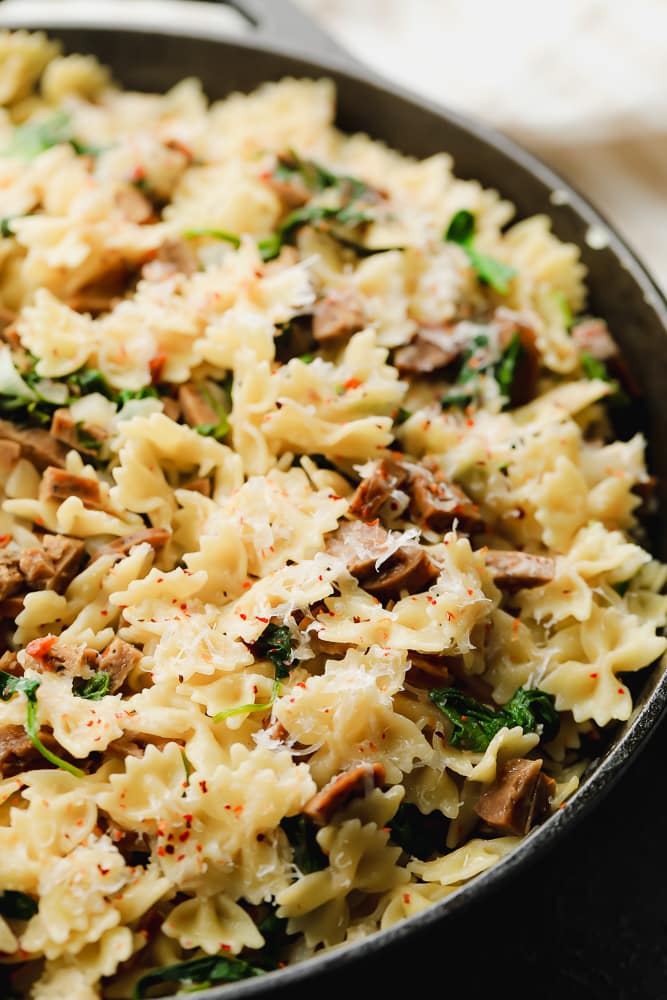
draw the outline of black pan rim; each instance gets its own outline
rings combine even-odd
[[[448,920],[502,887],[519,868],[524,869],[546,853],[554,841],[571,835],[576,826],[615,785],[654,734],[667,710],[667,654],[655,665],[646,669],[648,691],[636,706],[621,735],[567,803],[494,866],[424,910],[370,936],[322,951],[296,964],[253,978],[197,992],[203,1000],[231,1000],[262,995],[269,990],[320,979],[342,963],[357,963],[370,954],[378,954]],[[611,223],[572,185],[532,152],[494,128],[381,77],[349,58],[320,55],[310,58],[281,41],[274,43],[259,37],[230,36],[221,32],[205,40],[244,51],[249,59],[255,53],[277,56],[304,66],[314,75],[334,74],[426,111],[469,134],[482,147],[492,147],[510,162],[562,195],[568,206],[590,229],[602,230],[618,267],[627,271],[655,313],[663,332],[667,337],[667,299],[644,263]],[[115,27],[99,26],[95,18],[44,22],[18,15],[1,23],[0,28],[40,30],[56,38],[60,32],[83,31],[96,35],[127,33],[171,37],[175,33],[163,30],[164,26],[133,22],[123,11]],[[199,32],[186,36],[196,42],[205,39]]]

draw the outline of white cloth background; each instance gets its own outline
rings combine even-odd
[[[556,3],[533,0],[296,0],[351,52],[396,82],[499,127],[548,163],[594,203],[637,252],[663,289],[667,288],[667,0],[560,0]]]
[[[499,127],[542,158],[588,196],[634,248],[663,289],[667,290],[667,103],[667,0],[502,0],[293,0],[357,57],[389,79]],[[0,5],[0,24],[18,10],[57,12],[59,19],[68,8],[113,19],[120,5],[178,32],[180,25],[207,34],[212,25],[235,29],[239,22],[224,7],[180,0],[5,0]]]

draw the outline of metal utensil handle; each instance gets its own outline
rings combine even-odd
[[[302,55],[312,55],[315,59],[319,57],[333,59],[350,67],[360,66],[359,61],[305,13],[289,0],[208,0],[211,2],[228,6],[234,9],[252,25],[259,37]]]

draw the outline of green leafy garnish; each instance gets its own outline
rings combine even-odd
[[[429,691],[430,698],[449,720],[453,728],[450,740],[451,745],[466,750],[484,752],[495,735],[503,728],[521,726],[525,732],[534,732],[542,725],[541,738],[547,743],[558,732],[559,720],[552,696],[540,690],[519,688],[509,702],[496,710],[471,698],[454,688],[440,688]]]
[[[466,253],[476,273],[479,280],[501,294],[507,294],[510,280],[517,274],[516,269],[478,251],[474,245],[474,237],[476,228],[474,214],[464,209],[455,213],[443,236],[444,241],[457,243]]]
[[[237,981],[265,973],[262,969],[258,968],[239,958],[225,955],[218,956],[206,956],[155,969],[145,974],[137,981],[132,994],[133,1000],[143,1000],[149,988],[167,983],[175,983],[189,992],[203,990],[217,983]]]
[[[291,632],[288,626],[280,626],[269,623],[255,644],[255,650],[259,655],[267,658],[274,664],[276,671],[276,679],[280,680],[286,678],[290,673],[292,657]]]
[[[286,678],[297,661],[293,660],[290,630],[288,626],[278,626],[270,622],[255,643],[253,649],[255,655],[268,659],[274,664],[275,670],[273,686],[269,702],[263,703],[252,703],[239,706],[219,712],[213,718],[216,723],[232,715],[250,712],[263,711],[271,708],[280,691],[282,680]]]
[[[413,803],[402,802],[394,816],[387,824],[391,832],[391,840],[409,854],[421,860],[427,860],[438,852],[442,853],[446,843],[448,820],[438,809],[426,815]]]
[[[289,154],[278,158],[278,162],[273,172],[273,176],[279,180],[288,183],[298,178],[303,184],[305,188],[316,194],[330,188],[338,188],[347,200],[354,200],[363,198],[372,194],[372,188],[362,180],[349,175],[336,174],[315,161],[299,157],[292,149]]]
[[[517,329],[513,334],[509,343],[504,350],[498,363],[495,369],[495,378],[498,384],[501,394],[509,401],[511,398],[511,392],[517,366],[522,353],[522,345],[519,331]]]
[[[4,238],[8,238],[14,236],[13,230],[11,227],[11,223],[15,217],[16,218],[21,216],[7,216],[0,219],[0,235]]]
[[[0,916],[10,919],[15,919],[27,921],[38,912],[38,904],[32,897],[20,891],[12,890],[5,890],[0,893]]]
[[[73,693],[77,696],[90,700],[99,700],[103,697],[108,694],[111,680],[110,674],[105,671],[99,671],[91,677],[86,679],[82,678],[74,678],[72,686]]]
[[[280,825],[284,831],[293,850],[294,862],[301,873],[305,875],[322,870],[328,866],[329,862],[316,840],[317,827],[304,813],[289,817],[284,817],[281,821]]]
[[[409,419],[412,415],[411,411],[403,407],[399,407],[398,411],[394,419],[394,423],[398,425],[402,424]]]
[[[5,155],[18,156],[28,160],[33,159],[45,151],[57,145],[69,143],[78,155],[97,155],[102,151],[100,147],[89,146],[73,137],[71,130],[71,120],[67,112],[61,111],[50,118],[39,122],[31,122],[15,127],[8,146],[5,151]]]
[[[604,362],[596,358],[588,352],[582,351],[579,357],[581,367],[586,377],[591,380],[601,380],[609,383],[613,390],[612,394],[608,397],[609,401],[614,403],[623,405],[629,403],[629,398],[617,379],[612,376]]]
[[[37,703],[36,692],[40,685],[39,680],[23,676],[17,677],[0,670],[0,699],[7,702],[16,694],[23,693],[26,697],[26,714],[25,729],[31,741],[35,747],[46,760],[77,777],[83,777],[85,772],[54,754],[44,746],[39,737],[39,727],[36,716],[36,709]]]
[[[126,389],[119,392],[111,397],[116,404],[121,408],[127,401],[149,398],[158,398],[159,394],[156,388],[152,385],[148,385],[135,390]]]
[[[218,419],[217,423],[211,423],[196,425],[194,429],[203,436],[212,437],[220,441],[224,439],[228,433],[230,428],[228,415],[222,402],[202,384],[198,387],[198,391],[201,396],[217,415]]]
[[[87,423],[80,421],[75,424],[75,431],[77,439],[82,448],[84,448],[95,451],[99,451],[101,449],[103,442],[98,438],[86,430]]]
[[[464,353],[455,385],[441,397],[441,407],[456,406],[464,408],[477,400],[479,393],[479,379],[481,375],[494,378],[498,385],[501,395],[506,398],[505,407],[511,402],[512,387],[523,352],[520,334],[517,329],[499,358],[495,358],[489,348],[489,338],[484,334],[476,335]]]
[[[279,255],[283,244],[280,234],[273,234],[257,242],[258,250],[262,261],[267,262],[273,259]]]
[[[203,236],[207,236],[215,239],[229,243],[237,249],[241,246],[241,240],[240,236],[228,231],[212,228],[203,228],[199,229],[192,229],[184,231],[183,236],[187,238],[195,238]]]

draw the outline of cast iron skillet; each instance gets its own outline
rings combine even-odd
[[[62,40],[65,51],[93,53],[111,67],[117,79],[127,87],[160,92],[186,76],[198,76],[211,99],[288,75],[333,78],[338,92],[338,124],[346,131],[364,131],[405,153],[421,158],[443,150],[452,154],[458,176],[478,180],[515,204],[518,219],[543,212],[551,218],[555,235],[580,247],[588,273],[591,312],[607,318],[643,393],[638,420],[648,439],[648,466],[658,478],[658,512],[651,527],[651,547],[658,559],[667,559],[667,451],[659,447],[667,438],[667,304],[650,275],[616,232],[572,187],[529,153],[493,130],[395,86],[358,63],[287,0],[227,0],[253,29],[242,38],[193,28],[192,33],[136,19],[129,4],[94,4],[94,15],[66,16],[66,4],[58,4],[47,23],[28,16],[1,17],[0,26],[39,28]],[[667,706],[667,675],[658,667],[638,673],[633,717],[618,728],[568,805],[531,833],[512,855],[441,902],[372,937],[324,953],[293,967],[198,993],[204,1000],[251,998],[272,990],[326,984],[328,975],[346,966],[355,973],[364,959],[385,959],[421,935],[442,932],[444,942],[453,917],[482,907],[490,892],[506,885],[566,836],[609,792],[656,731]]]

